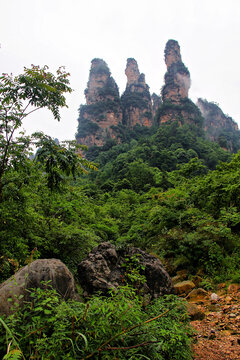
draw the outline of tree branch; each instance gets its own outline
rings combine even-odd
[[[160,341],[149,341],[145,342],[135,345],[124,347],[110,347],[110,346],[106,348],[100,350],[100,351],[111,350],[127,350],[140,347],[149,345],[150,344],[157,343]]]

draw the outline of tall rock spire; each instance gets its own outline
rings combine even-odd
[[[105,61],[101,59],[92,59],[91,66],[87,88],[85,91],[86,105],[81,105],[80,108],[78,122],[78,131],[76,136],[77,142],[89,146],[94,146],[92,145],[102,146],[108,139],[112,139],[117,137],[113,129],[117,125],[122,122],[122,114],[118,86],[112,77],[109,69]]]
[[[156,121],[159,125],[170,122],[177,121],[180,126],[185,123],[194,124],[201,127],[203,122],[203,119],[198,108],[188,97],[188,92],[191,84],[189,71],[182,61],[180,51],[180,47],[177,41],[173,40],[169,40],[166,45],[165,50],[165,62],[167,67],[167,71],[164,77],[165,83],[162,89],[162,103],[157,111],[156,117]]]
[[[126,89],[121,98],[122,103],[123,115],[123,124],[132,129],[137,125],[150,127],[152,124],[152,107],[151,98],[149,90],[149,86],[145,83],[145,74],[140,74],[136,60],[132,58],[128,58],[125,73],[127,77],[127,82]]]
[[[181,99],[188,98],[188,93],[191,83],[190,78],[190,74],[187,68],[183,63],[181,57],[180,51],[180,47],[177,41],[173,40],[169,40],[166,45],[165,50],[165,61],[167,68],[167,72],[165,75],[165,84],[162,90],[162,97],[163,101],[169,100],[170,101],[177,104],[181,102]]]

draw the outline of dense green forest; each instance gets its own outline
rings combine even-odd
[[[215,143],[208,141],[199,126],[185,124],[181,126],[174,122],[149,129],[138,126],[126,135],[122,127],[123,139],[121,145],[109,140],[103,147],[92,147],[84,158],[76,152],[78,147],[75,142],[56,143],[53,139],[41,133],[37,133],[30,137],[18,132],[21,128],[23,119],[35,109],[45,107],[51,111],[55,119],[60,120],[59,108],[66,105],[64,94],[71,91],[67,73],[60,69],[55,77],[44,68],[33,67],[15,79],[6,75],[1,77],[0,140],[0,281],[4,281],[21,267],[34,259],[55,257],[62,260],[75,275],[80,261],[97,245],[104,241],[109,241],[118,247],[135,246],[158,256],[173,277],[178,270],[185,269],[194,276],[200,270],[206,286],[225,281],[240,281],[240,240],[240,153],[231,155]],[[183,303],[174,296],[157,300],[144,310],[141,299],[131,286],[126,286],[108,298],[94,296],[88,301],[89,313],[86,321],[86,303],[62,302],[53,290],[32,292],[36,306],[26,304],[25,308],[4,320],[0,341],[1,353],[6,354],[6,331],[11,350],[4,359],[88,359],[191,359],[188,335],[190,331]],[[169,310],[163,321],[161,317],[147,327],[146,321]],[[125,342],[121,342],[118,325],[120,317],[123,323]],[[104,343],[113,337],[112,350],[107,349]],[[73,337],[72,322],[73,317],[77,323]],[[22,337],[23,333],[32,333],[34,337]],[[41,339],[37,331],[44,328]],[[130,331],[136,324],[141,324],[141,332],[137,326]],[[109,321],[105,319],[104,313],[109,314]],[[146,346],[134,346],[145,342]],[[30,318],[35,322],[29,326]],[[97,333],[91,333],[94,326]]]

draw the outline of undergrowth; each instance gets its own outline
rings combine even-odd
[[[142,300],[130,286],[124,286],[113,292],[108,297],[94,296],[85,303],[73,301],[63,301],[53,289],[35,289],[30,292],[29,301],[25,302],[23,308],[17,310],[6,319],[1,319],[0,350],[2,358],[10,360],[17,359],[26,359],[45,360],[62,359],[79,360],[90,359],[112,360],[122,359],[137,360],[141,359],[154,360],[187,360],[191,360],[190,339],[191,330],[184,302],[173,295],[164,296],[143,307]]]

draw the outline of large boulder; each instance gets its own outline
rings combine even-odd
[[[13,276],[0,285],[0,314],[10,315],[11,311],[11,308],[13,301],[22,305],[23,301],[27,300],[29,296],[29,292],[28,289],[35,288],[40,288],[44,286],[42,282],[49,282],[49,285],[53,288],[65,299],[73,299],[78,300],[79,296],[77,293],[73,276],[67,267],[60,260],[54,259],[39,259],[26,266],[21,269]],[[7,300],[11,297],[12,301]]]
[[[137,248],[129,248],[117,250],[114,245],[113,245],[108,242],[104,242],[94,249],[78,266],[79,281],[84,290],[84,295],[88,296],[93,293],[99,291],[104,294],[107,294],[110,289],[115,289],[119,286],[125,284],[129,276],[128,276],[134,268],[138,270],[140,274],[145,276],[146,282],[141,287],[144,294],[149,294],[151,298],[156,298],[165,294],[169,294],[173,292],[173,288],[171,279],[159,259]]]

